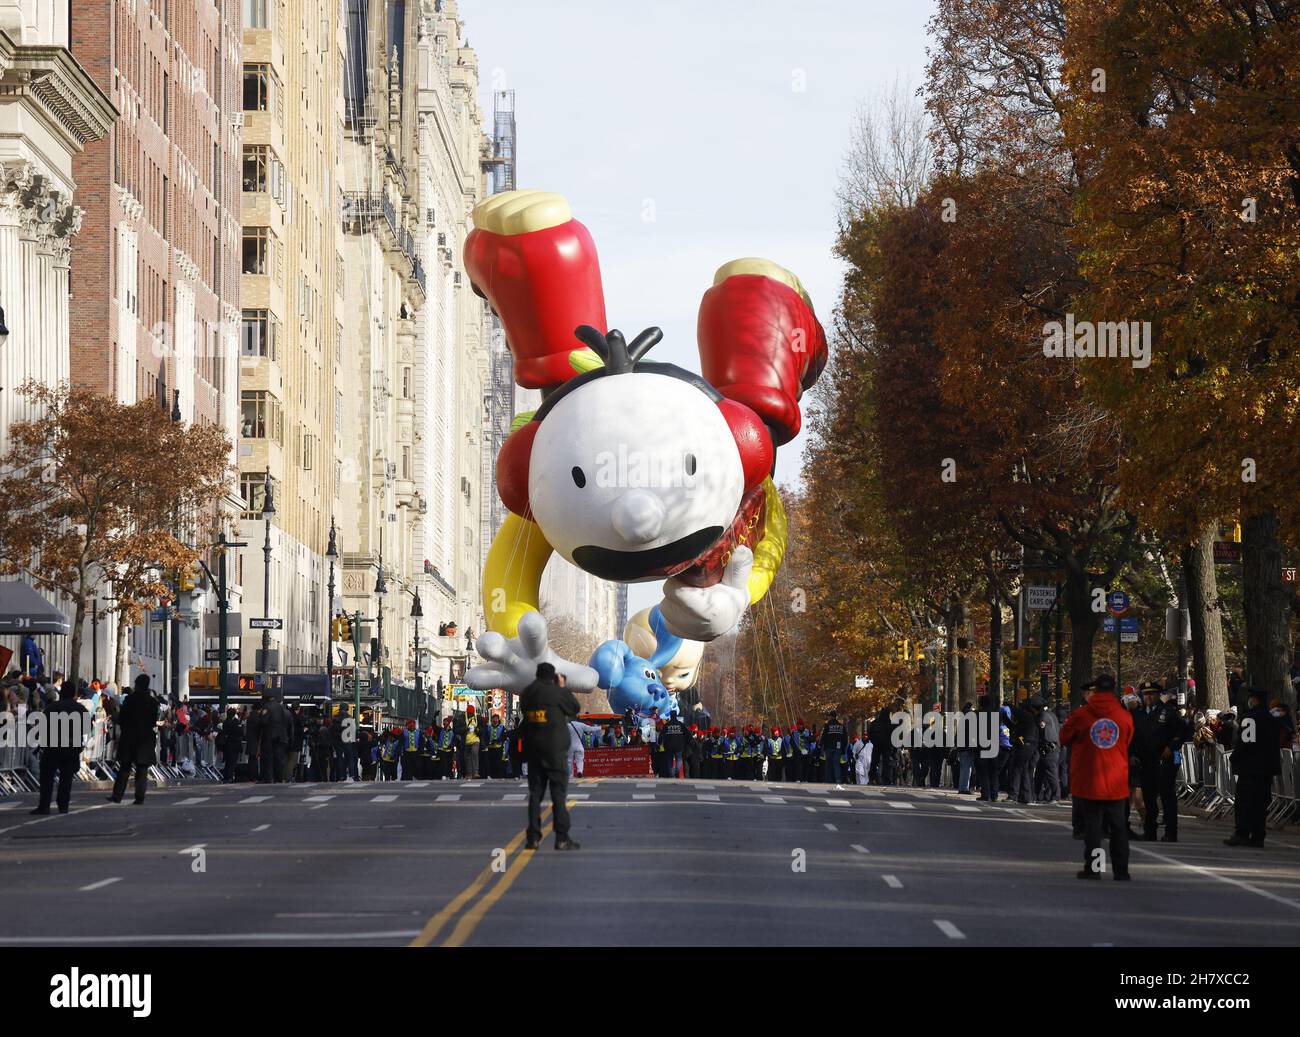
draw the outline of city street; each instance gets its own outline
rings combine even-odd
[[[29,819],[30,799],[0,803],[0,858],[13,888],[1,944],[98,947],[122,945],[706,945],[1279,946],[1300,943],[1300,840],[1287,832],[1262,850],[1225,848],[1226,825],[1184,818],[1179,844],[1134,844],[1131,884],[1078,882],[1080,844],[1070,839],[1068,806],[989,805],[946,791],[694,781],[604,780],[572,783],[573,835],[584,847],[574,854],[522,851],[526,789],[516,781],[207,786],[197,785],[153,791],[144,806],[105,804],[102,793],[79,790],[70,815]]]

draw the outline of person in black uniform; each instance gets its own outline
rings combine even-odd
[[[841,785],[843,778],[841,763],[841,757],[846,741],[846,730],[844,724],[838,719],[837,712],[832,710],[823,726],[820,741],[823,763],[822,773],[820,777],[823,782],[829,783],[833,778],[836,785]]]
[[[37,807],[30,812],[36,815],[48,815],[54,794],[54,780],[57,772],[59,781],[57,804],[59,813],[66,814],[69,810],[73,778],[77,772],[86,734],[88,713],[77,701],[77,683],[66,679],[61,686],[58,700],[46,707],[46,744],[41,746],[40,759],[39,799]]]
[[[221,727],[221,741],[223,756],[223,784],[234,784],[236,767],[244,741],[244,731],[236,706],[228,709],[227,718]]]
[[[1232,836],[1224,840],[1225,845],[1263,847],[1266,833],[1266,817],[1271,798],[1273,777],[1281,773],[1280,739],[1281,725],[1264,705],[1265,694],[1253,686],[1247,692],[1247,707],[1236,730],[1230,762],[1233,773],[1237,776],[1234,810],[1235,829]]]
[[[1175,753],[1182,749],[1183,726],[1175,705],[1160,700],[1165,690],[1158,681],[1146,681],[1139,687],[1144,702],[1134,713],[1136,753],[1140,764],[1140,776],[1143,799],[1146,806],[1144,840],[1155,841],[1157,837],[1157,802],[1164,817],[1165,831],[1162,841],[1177,842],[1177,810]]]
[[[1011,726],[1012,748],[1010,798],[1024,804],[1032,803],[1035,799],[1033,780],[1039,756],[1039,745],[1041,738],[1038,712],[1042,707],[1042,700],[1034,696],[1013,710]]]
[[[686,747],[686,727],[674,709],[658,734],[665,758],[663,778],[684,778],[683,759]]]
[[[569,837],[570,819],[567,803],[567,755],[570,741],[568,723],[578,716],[580,708],[576,697],[564,687],[564,680],[550,663],[543,662],[537,666],[536,678],[524,691],[521,698],[523,749],[528,768],[529,797],[526,849],[537,849],[542,838],[541,803],[549,786],[554,814],[555,846],[556,850],[578,850],[580,845]]]
[[[135,770],[135,805],[144,804],[149,769],[156,761],[156,728],[159,710],[158,703],[151,693],[148,674],[139,674],[135,680],[132,691],[125,696],[119,713],[118,772],[109,801],[121,803],[133,766]]]

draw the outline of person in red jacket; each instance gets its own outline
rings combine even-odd
[[[1077,873],[1079,879],[1100,879],[1104,866],[1104,857],[1100,848],[1104,825],[1109,827],[1112,874],[1116,880],[1129,880],[1129,848],[1124,806],[1129,794],[1129,749],[1134,729],[1133,719],[1114,694],[1114,678],[1102,675],[1083,686],[1088,695],[1085,705],[1071,713],[1061,730],[1061,743],[1071,747],[1071,791],[1081,804],[1084,826],[1084,868]]]

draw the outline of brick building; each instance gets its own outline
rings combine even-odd
[[[72,26],[72,52],[122,114],[108,135],[76,157],[73,170],[85,216],[73,249],[74,295],[71,307],[72,382],[114,394],[125,403],[153,395],[170,410],[176,402],[184,419],[217,422],[236,434],[238,402],[237,349],[239,311],[241,22],[237,0],[152,0],[78,0]]]

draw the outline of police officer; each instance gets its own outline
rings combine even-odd
[[[1041,734],[1038,722],[1043,700],[1032,697],[1013,711],[1011,729],[1012,748],[1010,793],[1012,799],[1025,804],[1032,803],[1035,799],[1033,780],[1038,759]]]
[[[46,731],[40,754],[39,802],[31,814],[48,816],[53,795],[56,772],[58,776],[57,806],[59,813],[65,814],[69,811],[73,777],[78,771],[87,731],[87,711],[77,700],[77,683],[66,679],[61,686],[58,700],[45,707]]]
[[[543,662],[537,666],[536,678],[524,691],[521,698],[524,752],[528,768],[529,797],[526,849],[537,849],[542,838],[541,803],[549,786],[554,813],[555,849],[560,850],[578,850],[580,845],[569,837],[570,819],[567,804],[567,787],[569,778],[566,767],[570,739],[568,725],[579,714],[579,704],[575,696],[564,687],[564,677],[557,674],[553,664]]]
[[[686,748],[686,728],[676,710],[673,710],[660,731],[659,743],[665,757],[663,777],[674,778],[681,778],[685,777],[683,756]]]
[[[1266,817],[1271,798],[1273,777],[1281,773],[1280,736],[1281,726],[1279,721],[1265,706],[1265,695],[1260,689],[1252,687],[1247,690],[1247,707],[1235,733],[1230,765],[1237,778],[1234,807],[1234,834],[1223,842],[1231,846],[1263,847],[1266,833]]]
[[[833,776],[835,784],[839,786],[843,781],[842,758],[846,742],[846,731],[844,725],[838,718],[837,712],[832,710],[822,730],[820,742],[825,762],[822,780],[829,783]]]
[[[1060,769],[1060,727],[1056,712],[1049,708],[1044,708],[1039,711],[1039,724],[1040,732],[1038,772],[1035,788],[1043,790],[1043,802],[1053,802],[1061,798]]]
[[[1157,837],[1157,801],[1164,816],[1165,832],[1162,841],[1177,842],[1176,753],[1182,752],[1183,726],[1176,707],[1170,703],[1161,701],[1165,688],[1157,681],[1146,681],[1138,688],[1144,701],[1134,714],[1136,755],[1139,759],[1141,784],[1146,811],[1144,840],[1155,841]]]

